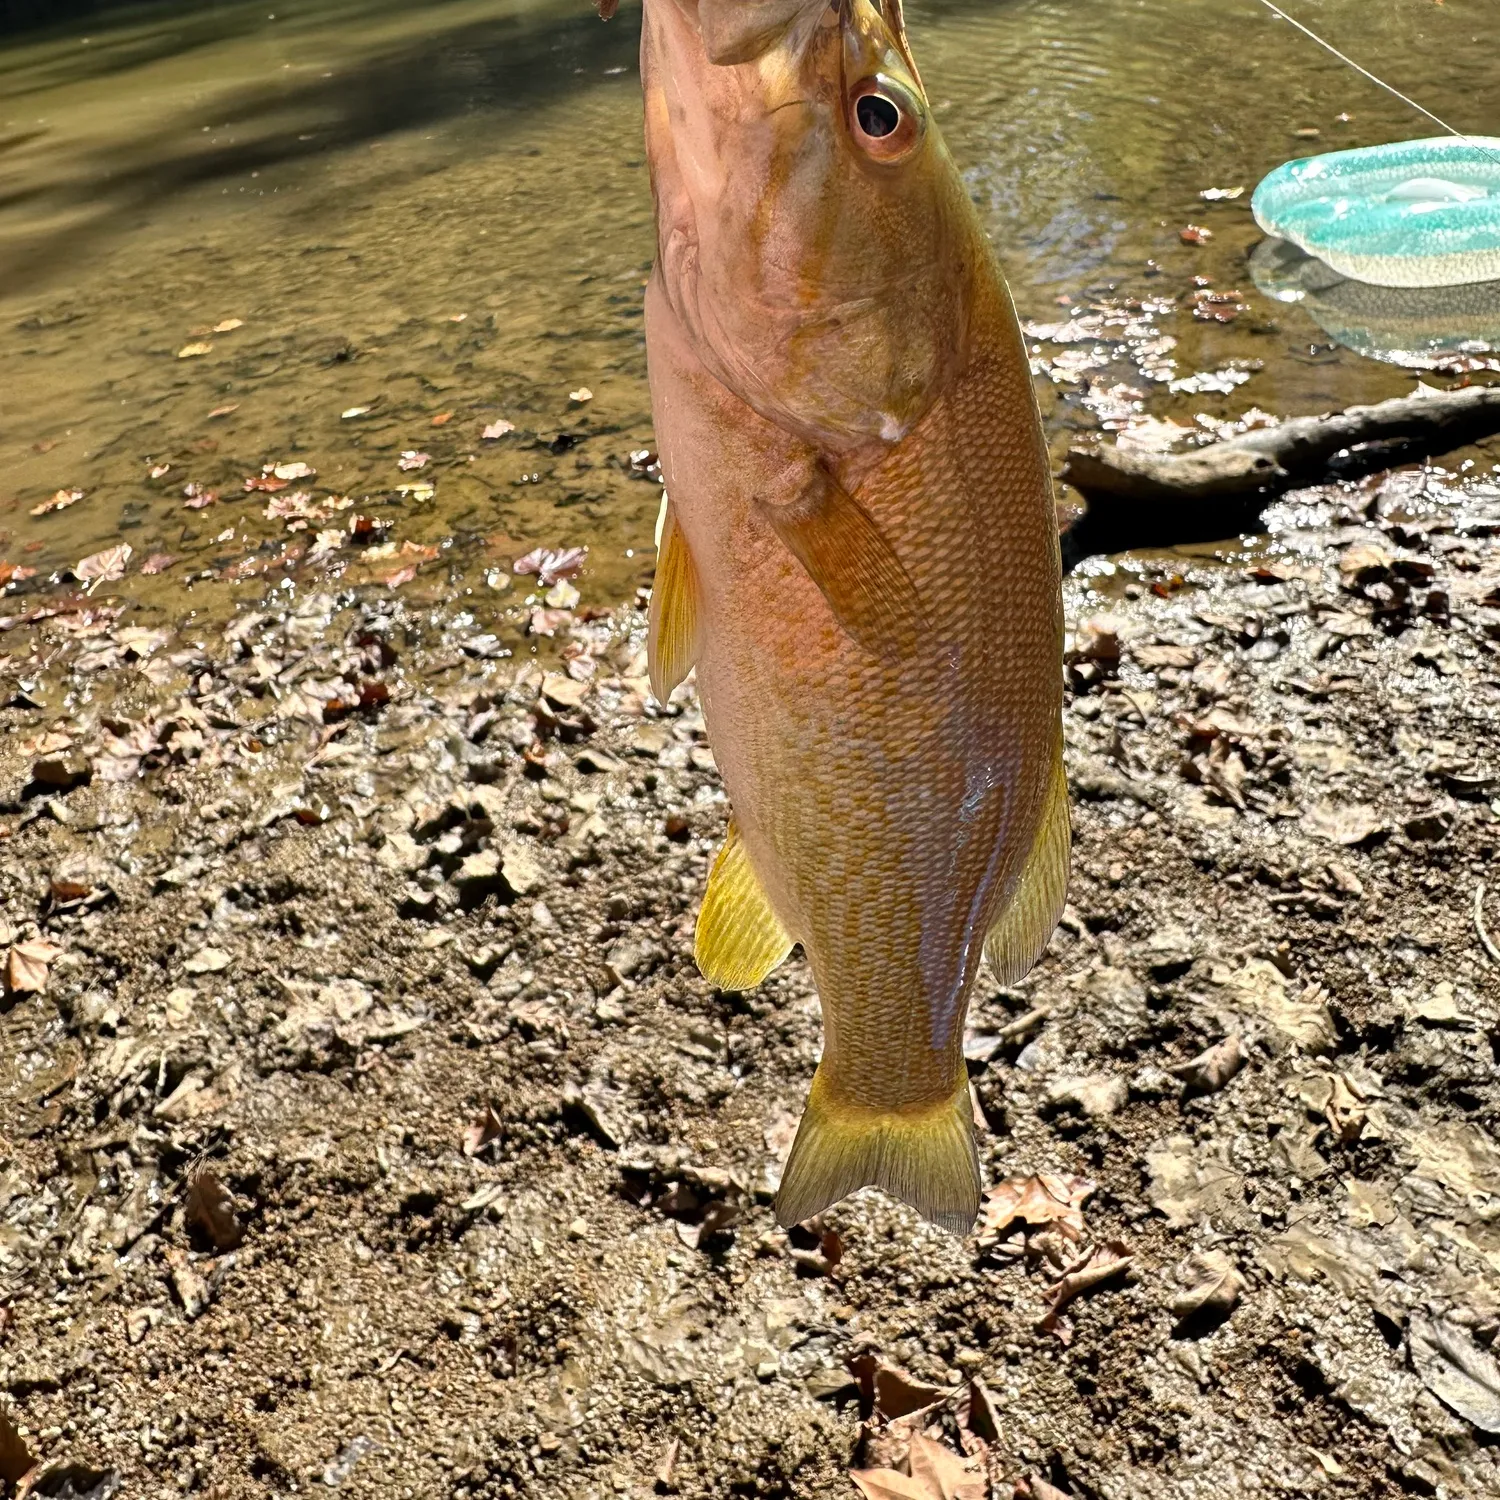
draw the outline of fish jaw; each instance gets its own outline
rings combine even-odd
[[[867,0],[775,8],[775,0],[758,0],[762,15],[786,21],[767,44],[745,59],[735,47],[711,53],[704,34],[709,0],[647,0],[642,45],[648,148],[658,216],[658,266],[664,289],[705,366],[754,410],[830,452],[896,440],[914,426],[963,361],[968,325],[968,283],[974,262],[987,254],[960,180],[930,115],[893,5],[894,22]],[[896,93],[916,128],[910,153],[900,161],[877,159],[851,121],[859,93],[879,87]]]

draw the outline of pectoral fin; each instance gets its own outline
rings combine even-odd
[[[996,979],[1002,985],[1015,984],[1029,972],[1045,949],[1065,905],[1071,853],[1071,835],[1067,785],[1059,739],[1039,832],[1016,890],[987,937],[985,954]]]
[[[702,974],[720,989],[741,992],[755,988],[790,954],[793,943],[773,911],[751,866],[736,824],[731,821],[726,839],[714,863],[696,927],[695,957]]]
[[[648,618],[648,669],[653,693],[663,705],[692,669],[697,655],[699,588],[693,561],[669,503],[664,502],[657,538],[658,559]]]
[[[852,639],[876,655],[886,658],[910,656],[928,628],[916,587],[895,552],[867,511],[826,470],[819,468],[816,480],[800,500],[785,506],[762,505],[762,509],[784,545],[796,556],[825,597],[838,623]]]

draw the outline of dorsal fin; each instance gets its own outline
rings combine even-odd
[[[752,867],[736,824],[731,820],[725,842],[713,865],[697,923],[694,954],[702,974],[721,990],[742,991],[755,988],[788,956],[794,944],[776,916]]]
[[[664,706],[695,664],[698,646],[699,588],[694,564],[669,503],[664,500],[658,538],[658,559],[648,618],[648,669],[653,693]]]

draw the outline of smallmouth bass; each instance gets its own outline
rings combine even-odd
[[[1024,976],[1044,948],[1064,904],[1070,841],[1062,746],[1060,555],[1049,465],[1021,330],[974,209],[932,115],[895,0],[644,0],[642,78],[659,247],[647,295],[647,346],[654,417],[667,494],[649,631],[653,690],[664,701],[694,666],[709,734],[734,813],[699,913],[695,952],[704,975],[725,989],[753,989],[800,942],[821,995],[826,1043],[776,1203],[781,1223],[796,1223],[873,1183],[955,1233],[967,1232],[979,1210],[980,1176],[961,1038],[983,956],[1003,984]]]

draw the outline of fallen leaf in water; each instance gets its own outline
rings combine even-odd
[[[211,332],[215,334],[226,334],[234,331],[244,326],[244,320],[237,318],[229,318],[213,326]]]
[[[1238,186],[1234,188],[1210,188],[1200,191],[1200,197],[1206,201],[1211,202],[1233,200],[1241,197],[1244,191],[1244,186]]]
[[[452,419],[455,414],[451,411],[447,411],[434,416],[431,420],[431,426],[436,427],[441,427],[447,425]]]
[[[19,582],[36,576],[37,569],[0,560],[0,587],[11,581]]]
[[[1203,245],[1209,243],[1213,238],[1213,232],[1205,227],[1190,224],[1180,231],[1180,238],[1184,244],[1193,245]]]
[[[7,980],[12,993],[40,993],[45,989],[51,965],[63,950],[46,939],[37,938],[13,946],[10,951],[7,968]]]
[[[1210,981],[1225,990],[1230,1003],[1239,1009],[1256,1013],[1268,1020],[1284,1037],[1311,1053],[1331,1052],[1338,1039],[1324,990],[1315,983],[1304,985],[1295,996],[1289,991],[1287,979],[1276,966],[1263,959],[1250,959],[1239,970],[1230,970],[1226,965],[1215,965],[1210,972]]]
[[[528,622],[528,633],[533,635],[551,637],[555,635],[556,631],[570,622],[573,618],[571,611],[560,609],[550,609],[538,607],[532,610]]]
[[[184,489],[184,503],[186,508],[195,509],[202,509],[214,505],[219,499],[218,493],[197,483],[190,483]]]
[[[1061,1333],[1061,1314],[1074,1300],[1100,1286],[1124,1276],[1134,1262],[1134,1258],[1122,1241],[1112,1241],[1092,1248],[1067,1268],[1046,1295],[1048,1310],[1037,1326],[1046,1331]]]
[[[273,473],[275,478],[288,482],[315,478],[317,471],[305,463],[300,461],[290,462],[269,467],[269,472]]]
[[[261,475],[248,478],[244,481],[244,488],[247,493],[261,492],[266,493],[276,493],[289,487],[289,481],[266,475]]]
[[[401,544],[400,551],[402,555],[410,556],[423,560],[433,560],[439,555],[439,547],[418,543],[407,539]]]
[[[543,586],[549,588],[560,580],[575,577],[582,569],[588,554],[588,547],[576,547],[560,550],[537,548],[515,561],[512,570],[518,575],[535,575]]]
[[[169,463],[163,463],[152,466],[149,471],[149,478],[155,480],[160,478],[171,472],[172,465]]]
[[[583,404],[592,400],[594,394],[591,389],[585,386],[569,392],[569,401],[578,404]]]
[[[98,583],[116,581],[124,576],[126,566],[134,550],[129,543],[121,543],[84,558],[77,563],[73,570],[76,578],[82,582]]]
[[[398,493],[420,503],[429,500],[435,497],[435,485],[430,482],[420,482],[402,484],[395,487]]]
[[[600,18],[607,21],[613,18],[618,9],[619,0],[596,0],[597,10]]]
[[[388,588],[394,590],[413,580],[417,575],[417,568],[413,565],[407,565],[385,576],[384,581]]]
[[[1055,1226],[1064,1236],[1075,1241],[1081,1240],[1084,1232],[1082,1205],[1095,1190],[1096,1184],[1091,1180],[1075,1176],[1045,1173],[1006,1180],[987,1190],[977,1231],[981,1241],[998,1241],[1018,1224],[1027,1230]]]
[[[406,472],[412,472],[424,468],[431,460],[431,454],[414,450],[406,450],[398,460],[398,468]]]
[[[213,352],[214,346],[210,341],[195,341],[183,346],[177,353],[177,359],[187,359],[205,356]]]
[[[337,550],[342,544],[346,534],[339,529],[334,528],[316,532],[308,555],[310,559],[323,557]]]
[[[344,410],[341,414],[341,420],[353,420],[368,414],[373,409],[368,406],[355,406]]]
[[[240,403],[232,403],[215,408],[207,415],[210,420],[219,419],[229,415],[240,409]]]
[[[82,500],[85,496],[86,491],[76,488],[58,490],[46,501],[31,509],[29,515],[38,516],[62,510]]]
[[[501,419],[486,426],[481,434],[484,441],[496,441],[516,430],[515,424],[507,420]]]
[[[308,518],[316,509],[314,497],[309,491],[295,491],[289,495],[283,494],[278,495],[267,504],[263,513],[266,519]]]
[[[243,1242],[245,1230],[236,1212],[234,1200],[214,1173],[205,1168],[191,1173],[188,1182],[186,1211],[189,1221],[198,1224],[219,1252],[233,1250]]]

